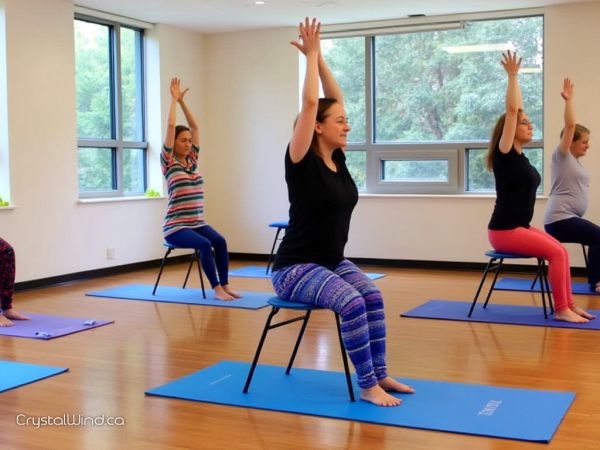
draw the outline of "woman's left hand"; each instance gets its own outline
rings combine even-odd
[[[186,89],[182,91],[181,85],[181,81],[179,78],[175,77],[171,79],[170,92],[173,98],[174,98],[179,102],[183,101],[185,94],[188,92],[189,88],[186,88]]]

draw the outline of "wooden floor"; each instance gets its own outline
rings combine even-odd
[[[0,449],[193,449],[197,448],[292,449],[540,449],[600,449],[600,331],[590,331],[400,318],[399,314],[430,299],[468,300],[472,298],[480,273],[396,269],[369,267],[373,271],[385,272],[388,276],[376,281],[386,300],[388,335],[388,365],[392,376],[577,392],[576,398],[550,445],[377,425],[144,396],[144,391],[223,360],[251,361],[268,309],[250,310],[94,298],[85,296],[86,292],[131,283],[153,283],[157,270],[149,270],[62,286],[17,293],[14,304],[20,311],[115,320],[115,324],[47,341],[0,336],[0,359],[70,368],[69,372],[0,394]],[[317,312],[309,325],[296,365],[315,369],[343,370],[331,315]],[[123,417],[125,426],[34,427],[16,425],[16,414],[31,416],[96,415]],[[296,325],[273,331],[264,349],[262,363],[284,365],[297,330]],[[494,303],[539,304],[539,298],[530,294],[496,292],[493,299]],[[271,291],[269,280],[233,278],[235,288],[252,291]],[[185,265],[169,265],[163,282],[167,285],[178,285],[184,277]],[[579,306],[600,310],[600,297],[575,296]],[[233,261],[233,268],[243,264]]]

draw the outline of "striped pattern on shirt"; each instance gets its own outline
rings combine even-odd
[[[169,198],[168,207],[163,226],[163,234],[167,236],[181,229],[188,228],[194,228],[205,225],[204,216],[204,192],[203,187],[204,181],[202,176],[197,170],[197,163],[199,147],[193,145],[191,150],[186,156],[184,165],[173,156],[173,150],[163,146],[161,154],[161,170],[166,179]]]

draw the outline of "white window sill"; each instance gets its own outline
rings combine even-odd
[[[360,193],[359,191],[359,197],[362,198],[434,198],[469,199],[495,199],[497,195],[493,194],[424,194],[378,194]],[[537,195],[535,200],[548,200],[548,195]]]
[[[131,197],[109,197],[87,198],[79,198],[77,203],[84,204],[106,203],[125,202],[129,202],[163,200],[168,198],[163,196],[157,197],[133,196]]]

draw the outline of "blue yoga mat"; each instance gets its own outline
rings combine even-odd
[[[271,278],[271,270],[266,274],[266,266],[245,266],[237,269],[232,270],[228,271],[230,276],[252,278]],[[382,273],[374,273],[364,272],[371,280],[375,280],[381,278],[386,275]]]
[[[536,326],[596,330],[600,329],[600,311],[590,310],[588,312],[599,317],[584,324],[580,324],[554,320],[549,314],[548,320],[544,318],[542,306],[529,306],[498,304],[490,303],[485,310],[482,306],[483,299],[476,306],[471,317],[467,317],[472,302],[465,302],[441,300],[431,300],[426,303],[402,314],[402,317],[437,319],[472,322],[478,322]]]
[[[3,392],[53,376],[66,372],[69,368],[63,368],[7,361],[0,361],[0,392]]]
[[[223,301],[215,299],[213,290],[206,289],[206,299],[203,298],[201,289],[189,288],[184,289],[176,287],[166,286],[158,286],[156,295],[152,295],[153,285],[144,285],[135,284],[121,286],[114,288],[86,293],[87,296],[131,300],[135,300],[187,304],[210,306],[227,307],[250,309],[259,309],[268,305],[267,300],[275,295],[274,293],[260,292],[247,292],[239,291],[243,298],[231,301]]]
[[[533,279],[508,278],[504,278],[497,281],[495,285],[495,289],[502,290],[519,291],[536,292],[540,292],[540,284],[538,280],[532,290],[531,286]],[[572,284],[572,294],[589,295],[600,295],[600,294],[592,290],[589,284],[590,283],[574,282]]]
[[[31,320],[13,320],[14,325],[10,327],[0,327],[0,335],[18,337],[34,338],[46,340],[71,334],[95,328],[113,323],[115,321],[99,320],[91,318],[77,318],[45,315],[29,313],[25,313]]]
[[[401,379],[416,388],[416,394],[398,394],[404,401],[399,407],[379,407],[363,401],[350,402],[343,373],[304,369],[292,369],[290,376],[285,374],[285,368],[260,364],[256,369],[248,395],[241,392],[251,364],[238,362],[223,361],[192,374],[146,392],[151,395],[243,407],[262,409],[396,426],[542,442],[549,442],[575,397],[575,393],[510,388],[470,384],[407,379]],[[355,389],[358,394],[358,387],[355,383]]]

